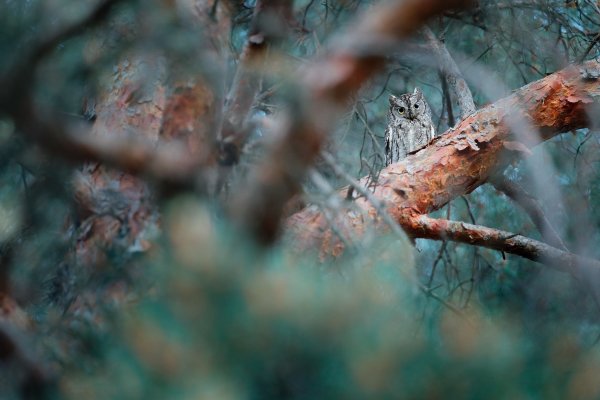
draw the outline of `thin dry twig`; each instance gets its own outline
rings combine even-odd
[[[446,47],[427,26],[422,30],[430,46],[439,62],[441,70],[444,75],[449,86],[455,94],[461,113],[461,119],[462,119],[475,112],[476,108],[474,103],[472,94],[457,65]]]
[[[335,174],[344,179],[355,190],[369,201],[378,212],[379,217],[385,222],[396,235],[402,238],[406,238],[406,236],[402,229],[394,219],[389,215],[381,201],[374,196],[372,192],[362,185],[349,174],[342,169],[331,154],[326,152],[322,152],[322,159],[331,167]]]

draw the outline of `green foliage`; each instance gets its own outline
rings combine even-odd
[[[539,398],[595,398],[600,392],[594,376],[600,369],[600,355],[589,349],[565,323],[549,333],[529,331],[508,315],[488,313],[478,305],[457,313],[446,305],[415,290],[411,268],[377,257],[385,252],[379,247],[358,255],[357,269],[345,269],[339,273],[324,274],[314,262],[279,249],[264,253],[247,248],[243,240],[229,230],[211,223],[207,209],[192,199],[176,201],[166,216],[172,241],[149,260],[145,278],[157,282],[149,292],[140,294],[141,300],[120,311],[99,343],[104,362],[88,369],[77,363],[67,368],[61,382],[67,398],[323,398]],[[391,256],[392,261],[402,257],[402,252]],[[224,253],[217,249],[236,249]]]

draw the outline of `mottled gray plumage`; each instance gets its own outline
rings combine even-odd
[[[431,111],[420,89],[415,87],[414,92],[401,95],[397,97],[391,94],[389,99],[390,105],[388,116],[388,125],[385,136],[386,166],[401,160],[411,153],[427,145],[435,137],[435,128],[432,121]]]

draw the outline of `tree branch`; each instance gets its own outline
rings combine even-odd
[[[361,195],[371,202],[371,203],[378,211],[379,215],[395,235],[401,238],[406,238],[404,231],[399,226],[397,222],[392,218],[390,216],[385,209],[384,205],[365,187],[358,182],[349,174],[344,171],[338,164],[331,154],[323,151],[322,156],[324,160],[332,169],[336,175],[344,179],[355,190]]]
[[[437,240],[447,240],[474,245],[513,254],[554,267],[559,270],[577,275],[584,269],[591,269],[600,272],[600,261],[586,258],[558,249],[547,244],[521,235],[482,226],[442,219],[434,219],[424,215],[415,218],[403,226],[409,234],[417,238],[423,238]]]
[[[285,0],[258,0],[255,7],[248,38],[241,55],[231,88],[227,96],[223,124],[218,140],[220,144],[220,163],[226,165],[232,165],[237,163],[242,146],[246,139],[248,129],[244,126],[259,89],[260,79],[260,71],[264,66],[265,57],[270,43],[275,38],[284,36],[286,31],[285,19],[291,14],[292,2]]]
[[[29,97],[30,86],[34,81],[35,70],[40,60],[44,58],[62,42],[80,33],[84,30],[97,25],[101,23],[105,20],[113,6],[125,0],[100,0],[87,15],[78,21],[59,30],[47,36],[42,36],[40,41],[30,46],[23,57],[17,59],[12,66],[4,76],[0,78],[0,87],[5,88],[0,94],[0,109],[11,109],[21,106],[21,100],[25,100]]]
[[[112,137],[92,136],[88,128],[82,125],[77,129],[63,122],[56,118],[52,120],[46,119],[39,115],[30,106],[19,110],[13,116],[17,129],[48,151],[68,161],[75,162],[93,161],[103,163],[127,172],[146,175],[155,179],[160,182],[187,187],[193,187],[197,180],[201,180],[203,160],[191,160],[185,147],[174,144],[164,144],[159,146],[155,143],[141,139],[128,138],[124,139]]]
[[[452,127],[456,123],[453,111],[452,101],[449,89],[447,80],[443,72],[439,71],[439,76],[441,83],[442,88],[443,104],[445,107],[448,120],[448,126]],[[444,108],[442,108],[442,117],[443,115]],[[439,122],[438,127],[439,129]],[[441,123],[441,117],[440,120]]]
[[[204,165],[199,160],[190,160],[187,156],[187,149],[174,145],[157,148],[156,143],[142,140],[109,138],[90,135],[87,126],[81,125],[77,126],[69,125],[54,114],[50,119],[36,110],[31,97],[30,89],[37,64],[61,42],[87,29],[104,22],[113,6],[125,0],[101,0],[84,18],[42,39],[16,61],[8,72],[0,78],[0,86],[5,87],[0,93],[0,110],[8,113],[14,120],[17,129],[48,151],[72,162],[91,161],[101,162],[128,172],[150,175],[160,181],[192,187],[200,176],[197,171]]]
[[[444,74],[449,86],[454,93],[458,102],[462,119],[475,112],[476,108],[474,103],[472,94],[458,67],[445,46],[426,25],[422,30],[426,38],[428,43],[438,60],[442,73]]]

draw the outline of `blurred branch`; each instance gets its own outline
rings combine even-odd
[[[551,245],[564,251],[568,251],[566,246],[546,216],[539,202],[532,196],[527,193],[520,185],[505,178],[501,179],[493,179],[489,182],[497,189],[522,207],[527,213],[546,242]]]
[[[125,139],[111,137],[91,136],[87,127],[79,124],[79,130],[63,122],[58,118],[46,119],[36,113],[31,106],[21,110],[14,115],[16,127],[31,139],[40,145],[47,151],[71,162],[97,161],[130,173],[144,174],[161,182],[179,186],[193,187],[196,179],[201,176],[201,161],[190,159],[185,148],[174,144],[164,144],[160,146],[145,140],[129,138]]]
[[[440,68],[445,77],[448,84],[454,93],[459,105],[462,119],[473,113],[476,109],[471,92],[458,67],[445,46],[435,35],[430,28],[425,26],[422,30],[426,38],[428,43],[438,60]],[[449,124],[453,124],[452,120]]]
[[[293,2],[286,0],[258,0],[254,8],[253,17],[247,40],[241,55],[232,85],[226,99],[223,124],[218,140],[220,144],[220,162],[225,165],[232,165],[237,163],[243,145],[247,136],[248,128],[245,123],[260,86],[261,74],[269,44],[273,39],[284,36],[287,29],[285,20],[290,18]]]
[[[441,116],[443,116],[445,110],[447,115],[448,121],[448,126],[453,127],[456,122],[454,117],[452,101],[451,96],[449,89],[447,80],[444,74],[440,70],[439,74],[438,74],[441,82],[442,90],[443,106]],[[438,125],[438,132],[439,130],[439,126],[441,122],[442,118],[440,119]]]
[[[580,56],[579,61],[580,63],[583,62],[593,48],[600,40],[600,32],[593,37],[588,46],[582,55]]]
[[[400,2],[388,2],[369,9],[351,27],[346,34],[333,41],[326,56],[310,65],[303,76],[298,79],[296,90],[305,92],[295,98],[290,106],[293,112],[282,131],[268,149],[264,162],[254,170],[245,187],[241,188],[232,206],[232,214],[249,233],[263,243],[270,243],[276,238],[285,204],[299,189],[307,170],[316,159],[327,134],[334,125],[340,112],[346,105],[348,100],[362,85],[369,78],[383,66],[391,45],[397,44],[396,40],[405,38],[417,30],[431,17],[453,7],[465,6],[470,2],[463,0],[442,1],[438,0],[407,0]]]
[[[0,87],[5,88],[0,94],[0,109],[5,109],[9,110],[22,105],[20,100],[25,100],[30,94],[29,92],[30,86],[34,81],[34,76],[38,63],[58,46],[62,42],[80,33],[86,29],[96,26],[105,21],[113,6],[125,0],[101,0],[96,5],[87,15],[78,21],[46,36],[40,35],[40,41],[30,46],[23,57],[17,59],[9,70],[4,76],[0,77]]]
[[[157,149],[156,144],[141,140],[106,138],[91,135],[87,126],[82,124],[78,126],[68,124],[57,115],[46,115],[36,109],[32,97],[31,90],[37,65],[62,42],[105,21],[113,7],[125,0],[102,0],[78,21],[46,36],[42,36],[23,56],[17,59],[7,73],[0,77],[0,85],[5,88],[0,94],[0,110],[8,113],[14,120],[17,129],[48,151],[65,159],[76,162],[87,161],[102,162],[128,172],[148,174],[158,180],[181,185],[192,186],[197,175],[196,171],[200,165],[186,157],[186,148],[173,146]]]

